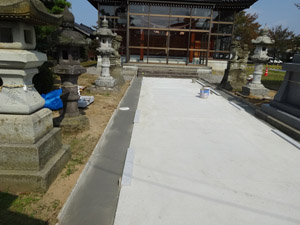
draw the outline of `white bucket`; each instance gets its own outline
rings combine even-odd
[[[206,100],[209,96],[210,92],[210,87],[202,87],[200,90],[200,98],[205,98]]]

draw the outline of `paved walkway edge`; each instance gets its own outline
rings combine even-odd
[[[74,222],[70,223],[70,221],[66,223],[64,218],[68,216],[68,212],[70,208],[74,208],[74,204],[79,201],[74,198],[78,195],[83,191],[81,190],[85,183],[86,179],[90,172],[91,168],[96,161],[98,161],[97,157],[106,157],[103,148],[105,148],[108,142],[119,142],[111,135],[109,135],[113,126],[119,126],[116,122],[118,116],[123,112],[119,110],[120,107],[129,106],[129,104],[131,109],[128,112],[126,117],[128,118],[124,127],[129,131],[124,134],[126,136],[126,140],[123,140],[123,143],[120,143],[124,149],[125,154],[120,154],[119,159],[122,163],[118,162],[122,168],[118,168],[118,173],[112,172],[116,168],[104,168],[113,176],[118,175],[116,176],[122,177],[124,165],[128,147],[130,143],[133,126],[134,117],[136,112],[141,86],[142,78],[134,77],[132,80],[130,85],[119,104],[117,108],[114,112],[107,125],[97,144],[94,149],[88,161],[78,179],[71,193],[63,207],[60,212],[58,216],[59,225],[72,224],[76,225]],[[101,223],[101,221],[97,220],[92,223],[91,222],[85,223],[90,225],[94,224],[109,225],[113,224],[120,190],[119,186],[113,193],[116,198],[112,199],[105,199],[105,201],[110,200],[110,206],[108,207],[110,211],[109,215],[107,215],[107,210],[104,206],[103,212],[97,212],[97,215],[91,216],[100,216],[104,214],[110,218],[103,218],[101,219],[106,220],[105,223]],[[87,203],[82,202],[78,207],[77,215],[73,215],[76,217],[80,216],[81,212],[81,207],[84,208]],[[107,183],[105,189],[109,188],[111,185],[111,183]],[[101,192],[101,186],[99,186],[99,192]],[[120,186],[121,184],[117,183],[113,185],[117,185]],[[100,156],[102,152],[105,156]],[[105,184],[105,180],[100,180]],[[76,224],[81,224],[78,220]],[[88,217],[92,217],[89,215],[84,215]],[[120,135],[120,133],[116,135]]]

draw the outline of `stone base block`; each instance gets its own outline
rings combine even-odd
[[[49,109],[42,109],[30,115],[6,115],[0,114],[0,135],[1,139],[0,144],[0,190],[21,191],[21,192],[30,191],[46,191],[49,186],[68,160],[70,156],[69,146],[62,146],[61,129],[57,128],[53,128],[52,113]]]
[[[262,111],[283,122],[296,129],[300,130],[300,118],[297,117],[293,115],[283,111],[270,105],[271,104],[263,104],[261,108]]]
[[[30,191],[39,192],[45,192],[57,176],[69,159],[70,157],[70,151],[69,146],[62,146],[56,154],[52,156],[50,160],[47,163],[42,170],[38,171],[29,171],[7,170],[0,170],[0,191],[26,192],[32,192]]]
[[[242,92],[243,94],[248,96],[263,97],[268,97],[269,91],[270,90],[266,88],[261,84],[257,84],[259,85],[247,85],[242,87]]]
[[[3,87],[1,92],[0,93],[0,102],[5,102],[5,104],[0,104],[0,113],[15,114],[28,114],[32,113],[38,109],[42,108],[44,106],[45,102],[44,100],[35,89],[34,87],[28,87],[28,89],[25,85],[24,87],[14,88],[9,88]],[[23,88],[27,88],[26,92]]]
[[[52,115],[51,110],[47,109],[42,109],[30,115],[20,115],[4,114],[0,114],[0,144],[3,143],[10,144],[8,143],[19,144],[33,144],[35,143],[53,128]]]
[[[90,93],[95,94],[106,94],[110,92],[116,92],[120,91],[120,86],[116,86],[112,88],[106,87],[101,87],[93,85],[88,88],[87,89]]]
[[[122,74],[122,67],[120,66],[112,66],[110,69],[111,76],[116,80],[116,85],[120,86],[124,84],[125,84],[125,80],[123,75]]]
[[[56,154],[58,150],[62,147],[61,132],[60,128],[53,128],[50,132],[40,139],[37,143],[33,144],[0,144],[0,170],[13,170],[34,171],[38,171],[44,168],[44,167],[51,157]]]
[[[113,88],[116,86],[116,81],[113,77],[109,76],[111,77],[102,77],[102,76],[98,78],[95,82],[96,86],[100,87]]]
[[[62,118],[61,117],[57,118],[54,119],[54,122],[55,126],[59,126],[62,130],[63,133],[77,133],[89,129],[89,119],[84,115],[78,115],[80,116],[70,117],[66,117],[66,116]]]
[[[300,108],[295,105],[292,105],[288,103],[281,102],[275,101],[271,101],[270,104],[272,106],[290,114],[295,116],[296,117],[300,118]]]
[[[262,119],[270,124],[276,128],[290,136],[292,138],[298,141],[300,141],[300,131],[289,125],[279,118],[280,119],[276,118],[268,113],[263,111],[263,110],[256,110],[255,114],[257,117]],[[276,113],[274,115],[278,113],[276,111]],[[265,110],[267,109],[263,109]],[[269,111],[268,109],[267,111]]]

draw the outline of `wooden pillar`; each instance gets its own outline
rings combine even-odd
[[[208,63],[208,59],[210,52],[211,36],[213,20],[213,9],[211,9],[210,22],[209,35],[208,40],[208,44],[207,49],[208,47],[207,51],[206,58],[206,67]]]
[[[129,9],[129,1],[127,1],[127,20],[126,35],[126,62],[128,63],[130,60],[129,44],[129,40],[130,36],[129,33],[130,19],[129,12],[130,14]]]
[[[189,50],[192,48],[190,48],[191,44],[191,30],[193,21],[192,20],[192,10],[193,10],[191,7],[190,12],[190,19],[189,26],[188,41],[187,51],[186,60],[186,65],[188,65],[188,64],[190,60],[189,61],[190,52],[194,52]]]
[[[145,41],[144,35],[144,31],[142,28],[140,36],[140,48],[141,46],[140,51],[140,61],[143,61],[144,59],[144,47],[143,49],[144,45],[144,39]]]
[[[194,49],[195,43],[195,32],[192,32],[191,35],[190,45],[190,49]],[[189,57],[189,61],[190,63],[193,62],[194,52],[195,51],[190,51]],[[194,26],[193,24],[193,28],[194,30]]]

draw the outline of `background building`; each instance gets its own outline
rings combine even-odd
[[[235,13],[251,6],[256,0],[175,0],[171,1],[155,0],[88,0],[98,11],[99,18],[103,19],[105,15],[109,23],[110,28],[123,37],[123,40],[120,52],[128,62],[175,64],[181,64],[186,65],[193,64],[208,65],[211,61],[228,59],[230,47],[234,26]]]

